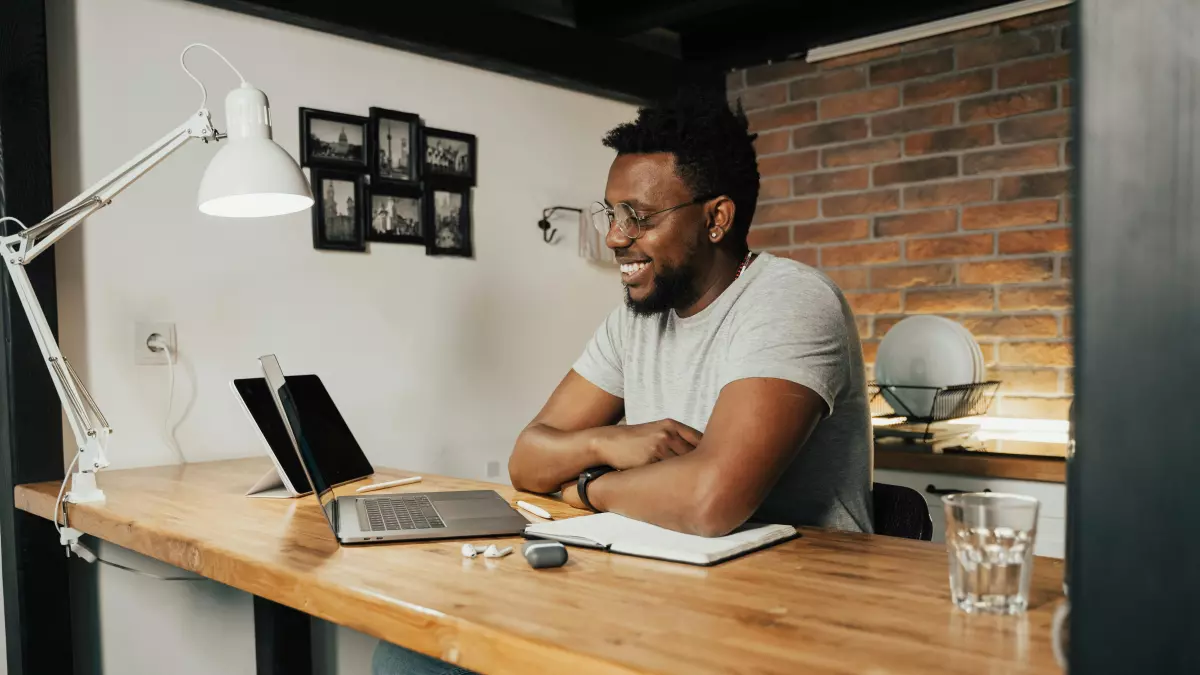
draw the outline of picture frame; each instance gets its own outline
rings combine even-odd
[[[300,164],[305,167],[366,171],[368,167],[367,154],[369,118],[360,116],[308,108],[300,108]]]
[[[366,251],[366,216],[367,205],[366,175],[358,172],[328,169],[312,168],[310,180],[315,202],[312,208],[313,236],[313,248],[321,250],[335,250],[361,252]]]
[[[428,221],[424,192],[418,188],[397,186],[385,184],[372,184],[369,192],[370,198],[366,224],[366,237],[368,241],[375,242],[426,245],[425,225]]]
[[[423,165],[421,151],[421,122],[420,115],[371,106],[369,110],[369,118],[367,141],[372,185],[386,184],[419,188]]]
[[[443,185],[456,184],[474,187],[477,182],[477,137],[472,134],[428,127],[423,127],[421,151],[423,177],[427,180],[434,180]]]
[[[444,256],[473,257],[471,206],[471,187],[464,185],[434,183],[427,186],[425,196],[426,220],[426,255]]]

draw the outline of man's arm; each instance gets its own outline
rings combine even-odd
[[[543,409],[519,436],[509,463],[510,478],[515,488],[531,492],[548,493],[559,490],[561,484],[573,480],[586,468],[602,465],[626,470],[692,452],[703,436],[699,432],[673,420],[664,420],[640,425],[614,426],[623,416],[623,400],[606,392],[572,370],[558,386]]]
[[[595,507],[675,530],[706,536],[719,536],[729,533],[752,516],[828,409],[823,399],[811,389],[791,381],[769,378],[749,378],[733,381],[722,389],[701,442],[694,452],[670,460],[601,476],[588,486],[589,499]],[[573,486],[563,487],[564,499],[578,505],[578,497]]]
[[[616,424],[623,416],[624,400],[606,392],[572,370],[561,381],[543,408],[518,438],[509,462],[510,479],[517,489],[540,493],[556,492],[562,483],[572,479],[585,469],[602,463],[595,444],[598,428]]]

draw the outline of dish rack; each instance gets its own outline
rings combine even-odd
[[[926,433],[931,424],[958,418],[983,415],[988,411],[1001,383],[1000,381],[988,381],[979,383],[945,386],[896,385],[871,382],[868,386],[869,400],[872,417],[887,418],[901,418],[908,423],[926,424]],[[898,391],[935,391],[929,410],[912,410],[903,402],[906,397],[894,395]],[[881,394],[886,390],[891,392],[900,409],[893,407]]]

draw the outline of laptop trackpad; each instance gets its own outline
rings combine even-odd
[[[498,515],[497,503],[490,499],[460,499],[454,500],[436,501],[436,509],[446,521],[494,517]]]

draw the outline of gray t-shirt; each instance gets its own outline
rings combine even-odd
[[[816,392],[830,408],[828,416],[822,419],[754,516],[756,521],[871,532],[872,433],[861,346],[854,317],[839,289],[819,271],[797,262],[763,253],[709,306],[694,316],[681,318],[672,311],[652,316],[638,316],[623,305],[611,314],[594,335],[573,370],[608,393],[624,399],[627,424],[638,424],[670,418],[704,432],[720,391],[727,383],[746,378],[775,378],[795,382]]]

